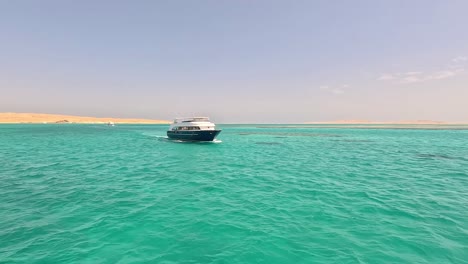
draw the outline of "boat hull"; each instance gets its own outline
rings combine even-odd
[[[213,141],[216,137],[221,131],[222,130],[194,130],[190,131],[181,130],[177,131],[167,131],[167,134],[168,138],[177,140],[188,141]]]

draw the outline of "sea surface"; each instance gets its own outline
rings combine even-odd
[[[363,263],[468,263],[468,127],[411,126],[387,127],[372,126],[268,125],[219,125],[223,130],[215,143],[186,143],[168,140],[165,135],[166,125],[118,125],[114,126],[67,124],[42,125],[20,124],[16,125],[0,125],[0,263]]]

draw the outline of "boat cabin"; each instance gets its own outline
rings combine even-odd
[[[175,131],[178,130],[176,131],[184,130],[182,131],[193,130],[200,130],[200,127],[198,126],[176,126],[178,127],[174,127],[171,129]]]
[[[200,122],[210,122],[209,118],[207,117],[192,117],[188,118],[177,118],[174,120],[174,124],[179,123],[183,123]]]

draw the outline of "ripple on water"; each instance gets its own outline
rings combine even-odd
[[[114,263],[156,262],[161,263],[331,263],[462,263],[467,259],[468,201],[466,180],[468,176],[468,149],[460,140],[463,131],[437,130],[348,129],[303,127],[291,128],[227,126],[216,142],[208,144],[186,143],[180,144],[165,138],[165,126],[119,126],[114,129],[82,125],[1,125],[0,156],[2,163],[0,169],[0,213],[0,260],[7,263],[22,262],[67,263],[71,262]]]

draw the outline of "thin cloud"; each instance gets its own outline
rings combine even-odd
[[[453,57],[452,62],[454,62],[456,63],[468,61],[468,57],[464,56],[459,56],[454,58]]]
[[[336,89],[332,90],[332,93],[336,95],[339,95],[344,93],[344,91],[340,89]]]
[[[346,84],[344,84],[339,87],[332,87],[327,85],[323,85],[319,87],[319,89],[324,91],[328,93],[330,93],[336,95],[340,95],[345,93],[345,89],[350,87],[350,85]]]
[[[387,80],[391,80],[396,79],[394,78],[396,77],[391,74],[383,74],[377,79],[380,80],[384,81]]]
[[[428,81],[433,80],[438,80],[450,78],[456,76],[464,71],[464,69],[457,69],[455,70],[447,70],[426,74],[410,75],[403,78],[401,80],[402,83],[415,83]]]
[[[456,72],[454,71],[441,71],[436,73],[431,76],[432,79],[444,79],[449,78],[456,75]]]
[[[464,72],[465,68],[461,65],[449,65],[446,69],[427,73],[419,71],[410,71],[401,73],[385,73],[380,76],[377,80],[384,81],[391,81],[399,83],[407,83],[405,84],[425,82],[433,80],[440,80],[454,77]],[[453,59],[452,58],[452,62],[459,62],[468,61],[468,57],[460,56]]]
[[[464,71],[464,69],[458,69],[454,70],[450,70],[442,71],[437,72],[431,76],[429,76],[433,79],[444,79],[449,78],[455,76]]]
[[[412,76],[413,75],[419,75],[423,73],[419,71],[412,71],[404,73],[404,75]]]
[[[403,78],[401,81],[401,82],[406,83],[415,83],[425,81],[425,78],[418,77],[414,76],[410,76]]]

